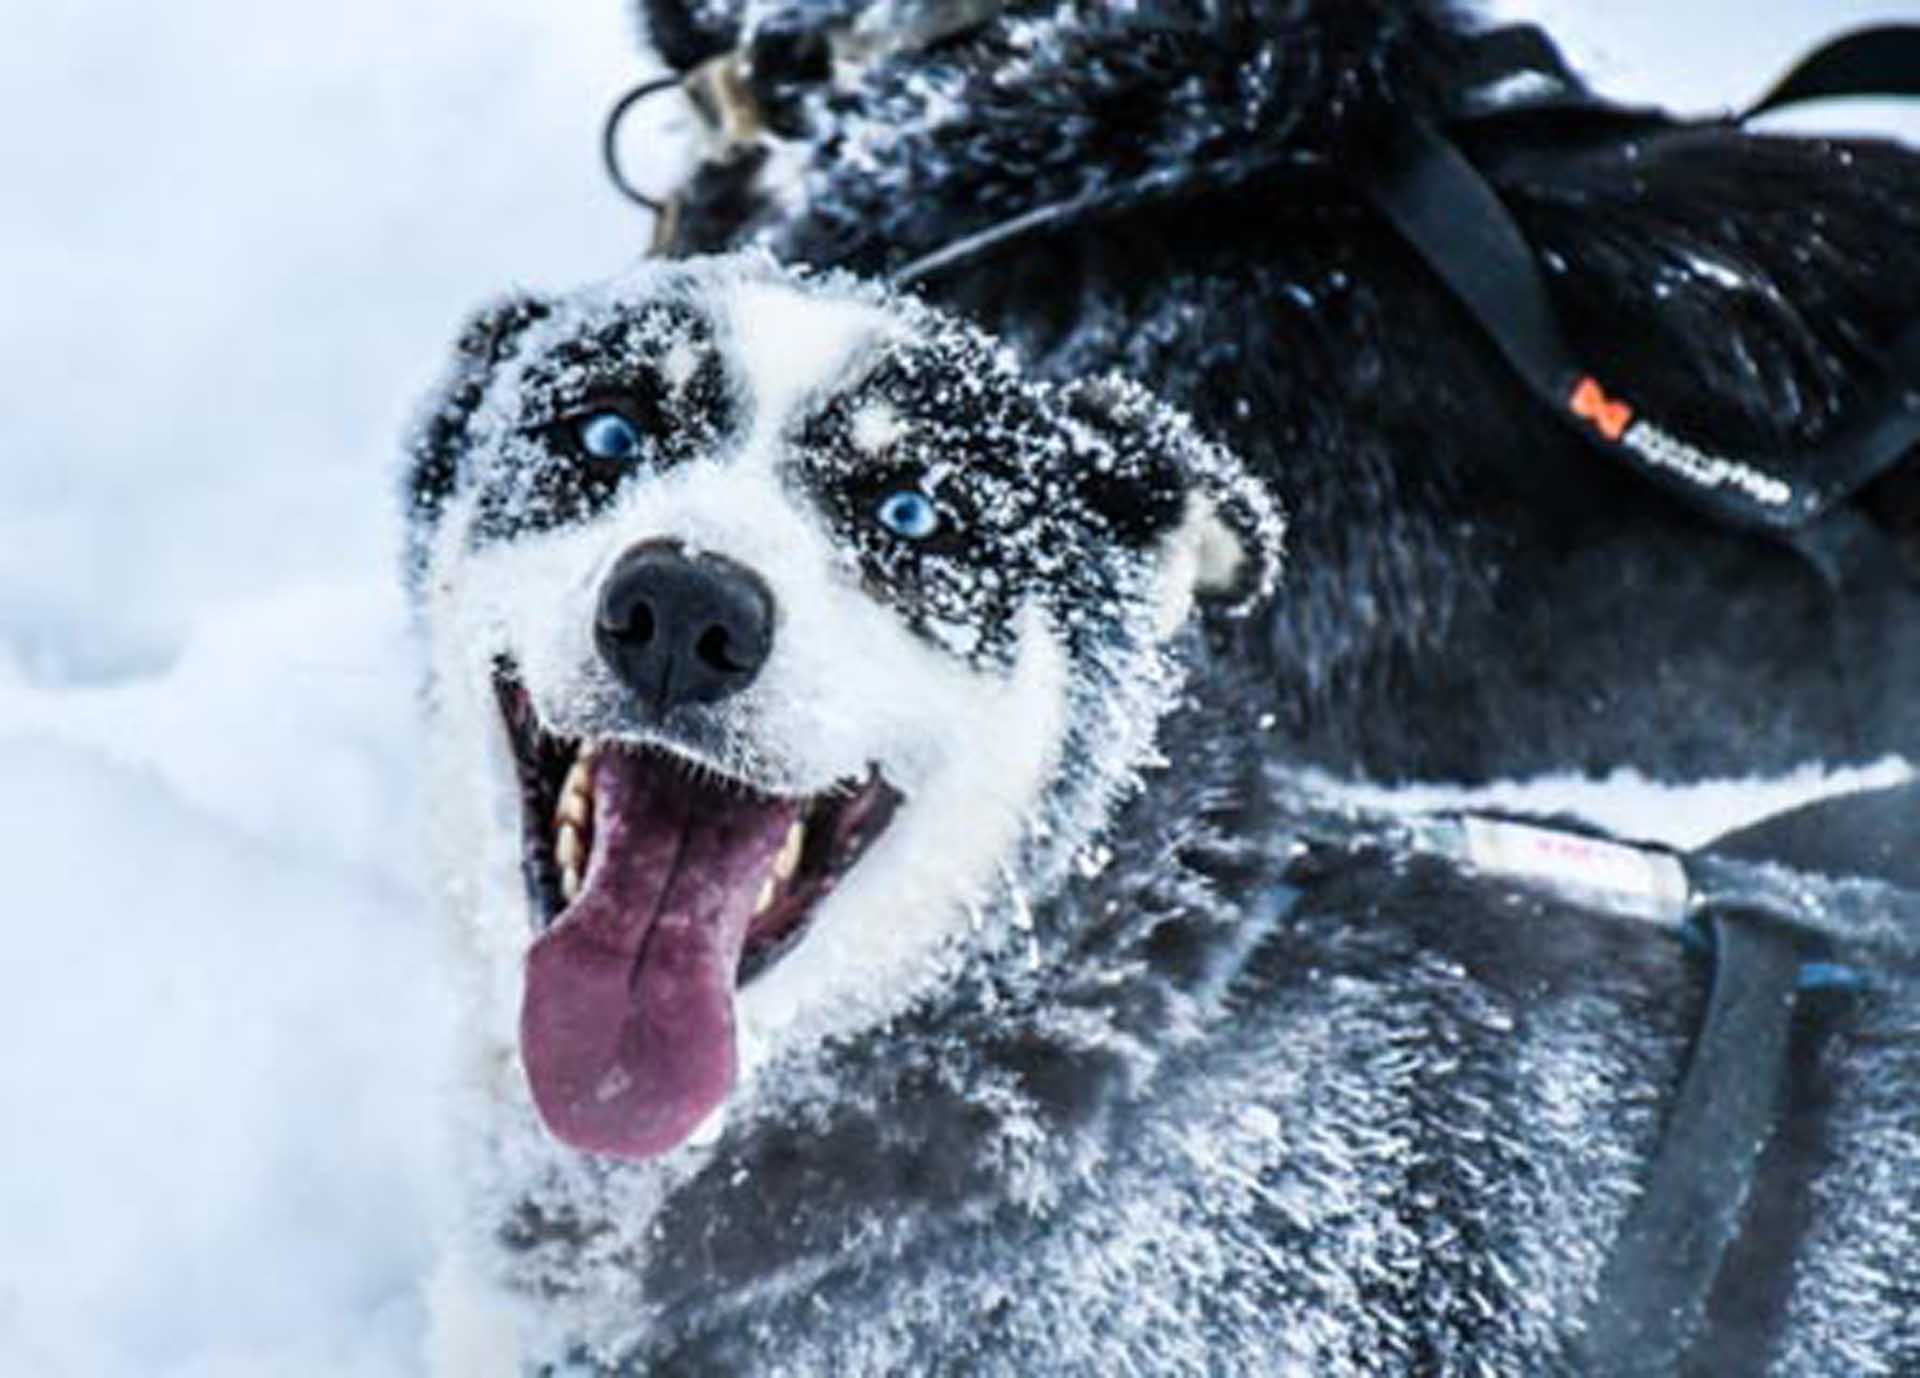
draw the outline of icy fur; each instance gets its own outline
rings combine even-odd
[[[1157,757],[1156,726],[1178,699],[1180,662],[1166,650],[1164,608],[1193,601],[1194,562],[1178,557],[1183,500],[1166,526],[1119,537],[1137,484],[1146,511],[1170,475],[1245,552],[1233,594],[1247,607],[1273,588],[1281,529],[1275,507],[1226,455],[1125,383],[1060,390],[1028,382],[996,344],[939,314],[839,277],[810,279],[752,259],[652,268],[523,314],[513,339],[486,338],[490,371],[463,365],[422,436],[421,471],[445,470],[451,485],[419,506],[425,617],[433,647],[438,789],[449,897],[473,946],[465,1179],[481,1210],[460,1215],[458,1254],[480,1283],[543,1299],[524,1321],[530,1353],[557,1357],[572,1344],[610,1355],[639,1343],[659,1309],[642,1288],[659,1209],[710,1164],[714,1146],[831,1106],[850,1088],[828,1051],[974,984],[967,971],[1039,969],[1036,910],[1058,890]],[[492,686],[497,660],[509,655],[545,724],[572,737],[646,737],[591,646],[593,594],[609,565],[635,543],[664,536],[752,565],[775,592],[783,617],[775,652],[752,687],[715,709],[699,751],[715,769],[783,793],[819,793],[874,766],[907,797],[897,820],[822,906],[805,941],[740,998],[742,1073],[725,1128],[645,1167],[599,1164],[554,1144],[531,1115],[513,1042],[520,956],[532,929],[518,870],[518,801]],[[918,579],[859,546],[872,536],[834,516],[832,497],[882,450],[917,465],[987,533],[988,556]],[[579,495],[554,487],[553,426],[594,389],[642,367],[665,377],[664,446],[693,431],[702,443],[556,520]],[[730,403],[704,402],[716,423],[674,416],[705,351],[724,361]],[[851,392],[851,453],[826,453],[802,420]],[[921,411],[885,416],[887,382],[910,388]],[[699,324],[676,336],[665,307],[696,307]],[[1038,1168],[1022,1175],[1038,1201],[1051,1192]],[[1014,1169],[1025,1151],[1018,1133],[1004,1145]]]

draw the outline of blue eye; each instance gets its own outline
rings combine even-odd
[[[590,456],[607,461],[628,461],[641,451],[641,439],[633,425],[617,412],[601,411],[587,415],[577,424],[577,434],[580,445]]]
[[[922,540],[934,534],[940,526],[940,517],[933,501],[924,494],[915,490],[898,490],[884,497],[876,507],[876,517],[883,526],[897,535],[910,540]]]

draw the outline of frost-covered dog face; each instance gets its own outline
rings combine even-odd
[[[992,342],[932,312],[841,280],[805,281],[758,261],[655,266],[563,301],[514,300],[484,315],[463,339],[454,377],[420,438],[412,474],[414,576],[432,638],[436,696],[450,748],[442,790],[482,795],[479,829],[507,813],[531,911],[496,894],[478,899],[491,951],[526,950],[517,1034],[534,1101],[557,1136],[591,1151],[646,1158],[682,1142],[729,1095],[741,1067],[888,1014],[949,941],[994,941],[964,922],[1086,837],[1142,755],[1173,680],[1161,648],[1198,592],[1264,593],[1271,578],[1277,519],[1232,463],[1136,390],[1113,382],[1055,391],[1029,382]]]

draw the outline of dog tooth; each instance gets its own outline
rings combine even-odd
[[[562,789],[562,796],[576,796],[588,800],[591,796],[591,759],[583,756],[576,760],[566,776]]]
[[[556,839],[556,856],[561,870],[561,886],[564,897],[570,900],[577,894],[580,886],[585,855],[585,847],[579,830],[570,823],[562,823]]]
[[[775,896],[777,888],[775,879],[770,875],[764,882],[757,897],[754,912],[755,917],[766,911],[771,905]]]
[[[789,879],[797,869],[805,842],[805,825],[803,820],[795,820],[774,863],[774,875],[783,881]]]
[[[591,754],[583,749],[563,781],[555,813],[555,826],[570,823],[584,831],[588,826],[591,816]]]
[[[724,1132],[727,1120],[726,1105],[722,1102],[706,1115],[692,1130],[684,1142],[693,1148],[707,1148],[717,1143]]]

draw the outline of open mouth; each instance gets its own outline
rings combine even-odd
[[[527,954],[521,1021],[522,1054],[536,1105],[550,1130],[564,1142],[586,1151],[644,1160],[678,1146],[725,1100],[737,1074],[734,994],[802,942],[816,910],[890,822],[901,797],[876,772],[827,794],[803,799],[773,795],[660,746],[559,736],[545,728],[508,664],[501,666],[494,681],[516,763],[522,800],[524,870],[540,931]]]

